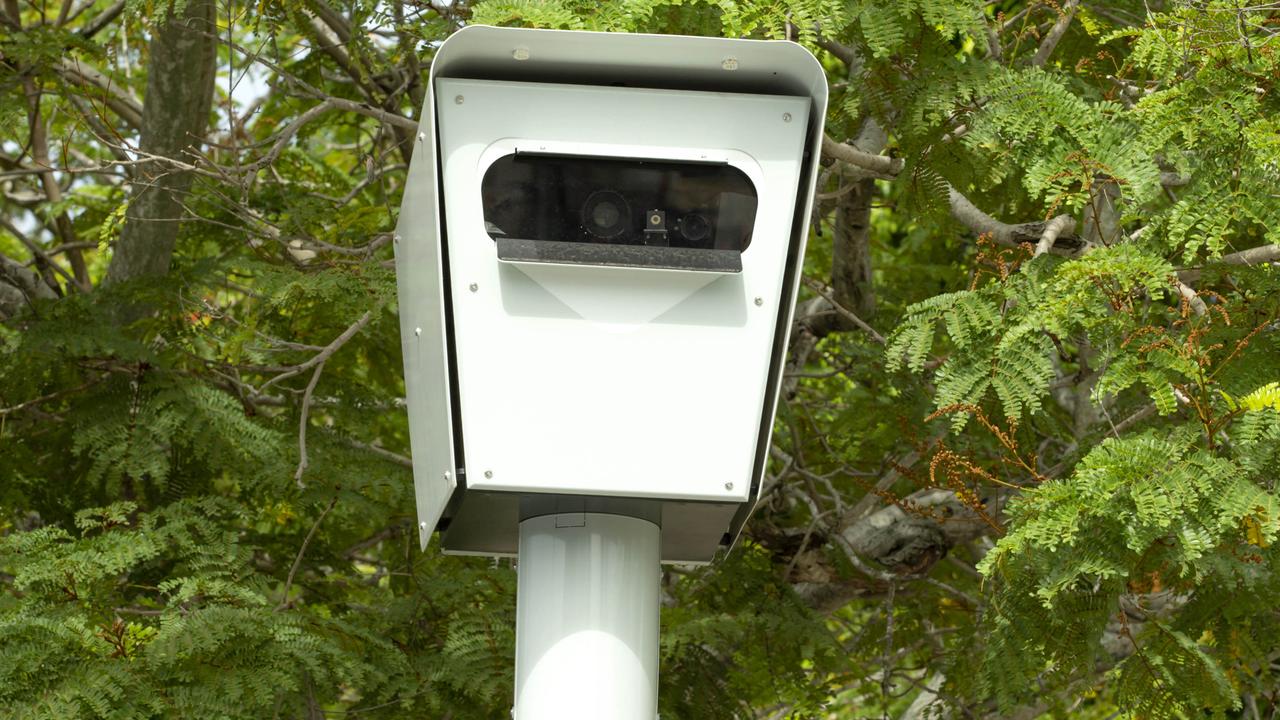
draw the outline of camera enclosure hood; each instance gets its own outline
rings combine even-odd
[[[808,51],[791,42],[519,29],[472,26],[453,34],[436,52],[396,232],[396,257],[405,375],[421,545],[438,529],[446,553],[515,555],[520,520],[538,515],[607,512],[651,519],[661,527],[661,558],[667,562],[707,562],[735,539],[760,492],[803,256],[827,99],[824,71]]]

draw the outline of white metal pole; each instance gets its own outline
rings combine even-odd
[[[530,518],[520,522],[516,634],[515,720],[655,720],[657,708],[659,609],[659,527],[652,522],[627,516],[598,513],[561,513]]]

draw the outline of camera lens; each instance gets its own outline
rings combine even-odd
[[[630,209],[625,199],[619,194],[611,190],[599,190],[590,194],[582,206],[581,215],[582,226],[593,236],[604,239],[616,237],[626,229]]]
[[[697,213],[690,213],[682,217],[679,223],[680,232],[684,239],[691,243],[700,243],[706,240],[710,236],[711,230],[711,226],[708,220],[704,215]]]

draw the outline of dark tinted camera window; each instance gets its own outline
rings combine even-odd
[[[519,154],[500,158],[487,171],[482,182],[484,220],[488,234],[496,240],[504,239],[741,251],[749,245],[757,206],[756,191],[746,175],[729,165],[662,161]]]

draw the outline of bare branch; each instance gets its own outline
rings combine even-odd
[[[419,129],[418,122],[409,118],[376,108],[366,103],[359,103],[342,98],[332,97],[322,93],[317,96],[330,102],[338,109],[363,115],[379,120],[392,126],[415,132]]]
[[[0,254],[0,314],[7,318],[15,315],[23,305],[28,304],[35,299],[54,299],[58,295],[33,271],[28,269],[19,263]]]
[[[865,152],[848,144],[836,142],[828,136],[824,135],[822,146],[822,153],[831,158],[851,165],[855,168],[864,171],[867,177],[875,177],[881,179],[894,179],[902,170],[905,164],[903,159]]]
[[[1130,428],[1155,414],[1157,409],[1154,403],[1150,403],[1114,425],[1112,429],[1113,434],[1117,437]]]
[[[65,269],[55,262],[41,249],[37,243],[29,238],[6,218],[0,215],[0,226],[18,239],[33,255],[38,269],[56,271],[66,279],[69,285],[73,286],[77,285],[75,278]],[[46,275],[45,281],[56,293],[61,291],[56,281],[50,276]]]
[[[95,35],[107,26],[119,16],[124,9],[126,4],[125,0],[118,0],[117,2],[105,9],[96,16],[79,31],[80,36],[87,39]]]
[[[310,9],[328,26],[342,43],[349,43],[351,39],[351,24],[339,12],[322,0],[311,0],[308,4]]]
[[[1280,244],[1270,244],[1232,253],[1221,257],[1218,262],[1231,265],[1254,265],[1280,261]]]
[[[322,364],[328,360],[340,348],[366,326],[372,318],[372,311],[366,311],[357,321],[350,326],[319,353],[310,359],[272,378],[263,384],[256,394],[261,394],[270,386],[285,379],[295,376]]]
[[[825,299],[837,313],[866,333],[877,343],[883,345],[887,343],[887,339],[850,310],[836,302],[831,294],[830,289],[809,277],[802,277],[804,284]]]
[[[86,389],[102,380],[107,375],[103,374],[77,387],[46,394],[8,407],[0,407],[0,417],[20,411],[26,408],[68,395],[74,394]],[[0,262],[4,259],[0,257]]]
[[[134,129],[141,129],[143,125],[143,107],[137,100],[127,93],[124,88],[78,57],[64,58],[55,67],[60,76],[69,82],[94,88],[102,92],[101,100],[127,124]]]
[[[990,234],[997,243],[1010,247],[1019,247],[1025,244],[1039,245],[1051,223],[1037,222],[1012,225],[999,221],[982,211],[953,187],[949,187],[949,201],[953,217],[980,234]],[[839,143],[824,135],[822,146],[825,156],[844,162],[863,173],[866,178],[894,179],[902,170],[905,162],[901,159],[866,152],[846,143]],[[1073,255],[1084,246],[1074,235],[1074,220],[1068,226],[1065,220],[1051,237],[1049,253]]]
[[[1250,266],[1269,263],[1280,262],[1280,244],[1270,244],[1232,253],[1218,258],[1216,262],[1227,265],[1243,265]],[[1181,282],[1193,283],[1198,281],[1202,272],[1200,268],[1189,268],[1178,271],[1178,277]]]
[[[283,610],[291,606],[289,595],[293,581],[300,566],[306,551],[321,523],[327,515],[336,505],[338,498],[336,493],[312,526],[307,534],[291,567],[284,586],[282,600],[275,610]]]
[[[1065,215],[1059,215],[1046,225],[1036,246],[1033,257],[1038,257],[1050,251],[1058,237],[1064,232],[1068,234],[1074,232],[1075,222],[1072,217]]]
[[[62,190],[53,172],[48,146],[47,130],[41,108],[41,88],[32,76],[25,76],[22,81],[28,104],[29,140],[32,160],[35,166],[44,169],[38,176],[48,204],[55,207],[62,201]],[[76,281],[73,285],[87,291],[91,286],[87,266],[80,251],[69,251],[66,256]],[[57,214],[53,219],[55,231],[63,244],[71,244],[77,240],[74,225],[66,211]]]
[[[1038,245],[1044,233],[1046,222],[1035,222],[1013,225],[1002,222],[983,212],[953,187],[948,189],[952,216],[975,232],[981,234],[989,234],[996,243],[1008,247],[1020,247],[1027,244]],[[1064,229],[1054,239],[1054,243],[1050,251],[1056,254],[1073,255],[1083,248],[1083,243]]]
[[[296,135],[302,127],[324,113],[337,107],[331,100],[327,99],[309,109],[292,120],[279,134],[271,148],[264,156],[250,165],[246,169],[247,173],[253,173],[262,168],[273,164],[287,145]]]
[[[306,439],[309,416],[309,411],[312,395],[324,368],[324,363],[322,360],[315,368],[311,378],[303,394],[300,407],[299,434],[299,443],[300,459],[294,477],[296,483],[300,489],[306,486],[302,478],[308,466],[308,457]]]
[[[352,447],[370,452],[392,462],[407,468],[412,468],[412,459],[403,455],[372,444],[349,439],[345,441]]]
[[[1030,66],[1042,67],[1046,62],[1067,30],[1079,4],[1079,0],[1066,0],[1059,10],[1060,14],[1057,20],[1045,36],[1030,61]]]
[[[1201,316],[1207,314],[1207,307],[1204,301],[1193,288],[1180,280],[1177,280],[1177,287],[1180,294],[1187,302],[1196,315]]]

